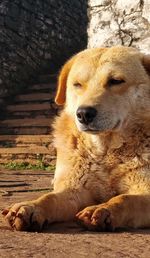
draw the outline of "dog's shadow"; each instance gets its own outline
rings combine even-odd
[[[118,229],[113,232],[107,231],[90,231],[88,230],[84,227],[79,224],[75,221],[72,221],[68,222],[59,222],[48,225],[40,232],[38,233],[55,234],[83,234],[87,235],[94,234],[105,235],[114,234],[122,234],[127,233],[137,235],[135,234],[146,235],[150,235],[150,229]],[[9,225],[5,225],[1,226],[0,224],[0,230],[12,231],[14,230],[7,226]],[[31,232],[29,233],[33,233],[35,232]]]
[[[71,234],[120,234],[124,233],[137,234],[149,235],[150,233],[150,229],[117,229],[116,231],[112,232],[108,231],[110,232],[103,231],[105,232],[99,231],[90,231],[85,228],[76,222],[75,221],[71,221],[71,222],[54,223],[50,225],[47,226],[42,232],[42,233],[46,233]]]
[[[49,233],[60,233],[64,234],[79,233],[87,232],[87,230],[79,224],[74,221],[70,221],[68,222],[60,222],[54,223],[50,225],[48,225],[44,228],[42,232]]]

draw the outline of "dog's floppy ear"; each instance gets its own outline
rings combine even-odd
[[[61,105],[63,105],[65,103],[66,97],[66,87],[68,75],[72,66],[73,62],[74,64],[75,56],[72,57],[72,58],[65,63],[60,72],[58,79],[58,83],[56,95],[55,100],[56,104]]]
[[[145,69],[149,75],[150,77],[150,55],[143,55],[142,58],[142,62]]]

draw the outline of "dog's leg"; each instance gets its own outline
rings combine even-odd
[[[77,217],[88,229],[93,230],[97,230],[101,231],[108,230],[112,231],[118,228],[139,228],[150,227],[150,195],[142,194],[144,195],[121,195],[114,197],[107,202],[99,205],[91,206],[88,207],[81,211],[76,215]]]
[[[93,203],[88,199],[88,193],[84,193],[84,191],[80,192],[71,190],[64,190],[66,191],[56,193],[54,192],[46,194],[36,200],[23,202],[15,204],[11,207],[7,209],[3,210],[2,214],[4,215],[6,220],[13,229],[19,230],[40,231],[45,223],[49,223],[57,221],[67,221],[75,218],[75,214],[81,209]]]

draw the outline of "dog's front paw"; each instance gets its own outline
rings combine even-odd
[[[41,230],[46,222],[46,215],[43,209],[40,205],[33,201],[28,201],[30,202],[23,202],[15,204],[7,209],[5,209],[2,211],[2,215],[4,216],[7,222],[12,228],[17,230],[20,231],[41,231]]]
[[[90,230],[101,231],[114,231],[116,227],[115,219],[115,215],[111,209],[109,209],[108,205],[102,204],[101,205],[97,205],[88,207],[78,213],[76,216],[80,223],[88,229]]]

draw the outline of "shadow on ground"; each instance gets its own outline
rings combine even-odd
[[[94,258],[98,257],[103,258],[120,258],[124,257],[137,258],[148,258],[150,253],[150,230],[143,230],[121,231],[112,233],[106,232],[91,232],[87,231],[76,223],[75,222],[63,223],[55,223],[49,226],[41,233],[33,232],[17,232],[10,229],[5,223],[1,214],[0,216],[0,257],[3,258],[20,258],[18,257],[25,258],[29,257],[40,258],[46,257],[55,258],[73,258],[80,257],[78,258],[87,257]],[[36,198],[51,189],[51,180],[54,174],[47,171],[0,171],[1,178],[0,181],[0,210],[12,204],[13,203]]]

